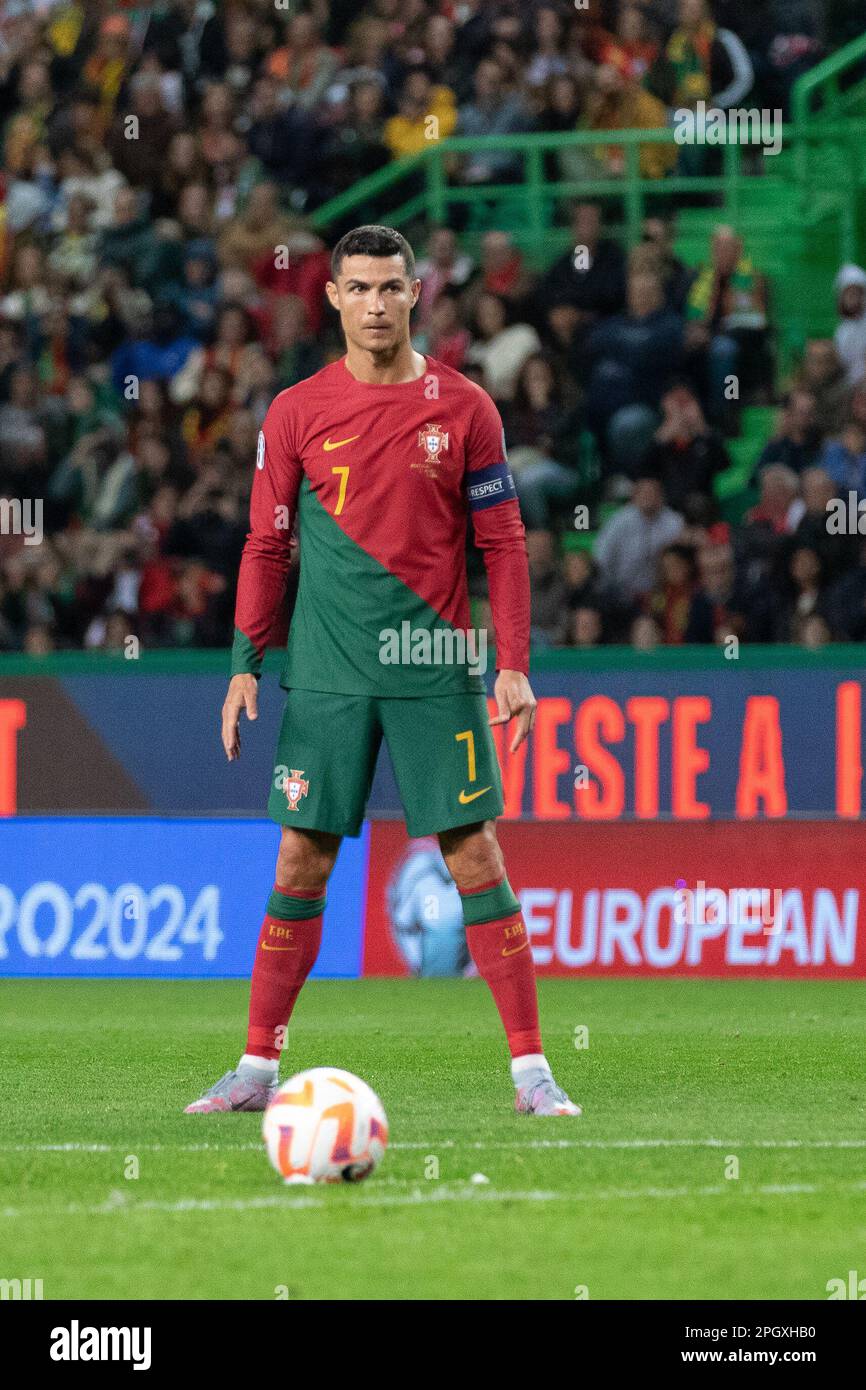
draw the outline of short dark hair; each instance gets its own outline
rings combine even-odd
[[[409,280],[416,278],[414,253],[407,240],[396,229],[380,225],[364,225],[350,230],[341,237],[331,252],[331,277],[335,282],[345,257],[355,255],[365,255],[379,257],[402,256]]]

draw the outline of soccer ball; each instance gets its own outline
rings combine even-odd
[[[283,1083],[267,1107],[263,1118],[263,1136],[270,1160],[279,1175],[288,1183],[359,1181],[371,1174],[383,1157],[388,1138],[388,1124],[382,1104],[370,1087],[351,1073],[335,1068],[319,1067],[299,1073]]]

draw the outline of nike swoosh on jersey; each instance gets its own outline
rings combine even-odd
[[[460,804],[465,805],[470,803],[490,790],[490,785],[480,790],[469,794],[465,790],[461,790],[459,797]]]
[[[329,436],[324,442],[323,447],[326,452],[331,451],[360,438],[360,435],[356,435],[339,441],[332,442]]]
[[[527,947],[530,942],[525,941],[519,946],[515,948],[503,948],[501,953],[503,957],[506,957],[518,953]]]

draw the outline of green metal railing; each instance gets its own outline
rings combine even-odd
[[[484,137],[454,137],[433,143],[419,154],[392,162],[310,213],[311,224],[323,229],[358,206],[393,190],[410,176],[423,176],[423,187],[388,212],[388,224],[399,227],[423,214],[434,223],[447,220],[450,207],[488,205],[519,199],[524,215],[524,227],[515,231],[515,239],[531,249],[553,227],[555,203],[576,198],[610,199],[622,202],[626,238],[631,244],[638,239],[648,199],[672,199],[685,194],[718,194],[727,218],[736,222],[743,171],[742,150],[753,146],[733,140],[722,143],[723,168],[720,175],[643,178],[640,171],[641,147],[657,143],[678,147],[672,127],[652,130],[546,132]],[[605,176],[600,169],[599,178],[545,179],[545,156],[562,151],[617,146],[624,149],[625,170],[622,176]],[[477,185],[449,183],[447,168],[453,156],[482,155],[487,151],[510,154],[523,160],[523,179],[519,182]]]
[[[793,89],[792,114],[795,126],[801,130],[810,120],[827,112],[838,115],[842,104],[861,94],[864,84],[860,83],[854,88],[848,88],[843,93],[840,81],[841,77],[866,61],[866,33],[843,47],[798,79]]]
[[[604,199],[621,205],[625,242],[632,246],[638,239],[649,199],[654,205],[686,195],[709,194],[719,198],[719,216],[739,226],[741,206],[751,183],[759,181],[763,190],[775,186],[782,202],[787,191],[793,198],[787,209],[802,225],[834,213],[841,219],[840,243],[847,258],[856,254],[856,205],[861,185],[866,183],[866,120],[853,119],[789,124],[781,130],[783,152],[793,150],[793,170],[773,173],[773,156],[765,156],[761,173],[744,173],[743,151],[757,148],[752,142],[735,138],[721,140],[722,172],[714,175],[643,178],[640,171],[641,148],[655,143],[679,147],[672,129],[517,134],[506,137],[455,137],[434,143],[415,156],[394,161],[312,212],[309,218],[315,227],[325,228],[360,205],[398,192],[402,182],[413,176],[413,192],[386,212],[389,225],[400,227],[423,215],[429,222],[446,222],[453,207],[501,207],[516,204],[518,226],[512,228],[515,241],[531,258],[548,259],[552,240],[567,240],[567,229],[555,225],[556,203],[577,198]],[[591,150],[615,145],[624,149],[624,175],[555,180],[545,178],[546,156],[577,149]],[[512,154],[522,162],[522,181],[475,186],[449,182],[448,171],[454,156],[481,155],[487,151]],[[818,206],[814,200],[815,168],[810,151],[835,139],[848,153],[848,176],[832,191],[834,207]]]
[[[419,154],[393,161],[309,214],[312,225],[323,230],[364,204],[387,202],[388,223],[399,228],[421,217],[430,222],[447,222],[450,209],[512,208],[513,235],[525,254],[542,262],[550,257],[551,241],[567,240],[567,231],[556,227],[556,203],[577,198],[605,199],[621,205],[625,241],[630,245],[637,240],[647,204],[692,194],[713,195],[719,199],[721,216],[738,225],[741,205],[753,178],[775,182],[782,196],[789,191],[797,199],[788,206],[792,215],[806,224],[831,216],[840,219],[840,244],[846,257],[856,255],[857,200],[866,177],[863,154],[866,126],[861,119],[839,120],[859,97],[866,103],[866,79],[843,87],[846,75],[853,77],[866,65],[866,33],[803,75],[794,86],[791,122],[782,130],[783,150],[793,152],[793,166],[774,170],[768,157],[758,175],[744,173],[742,150],[749,142],[723,141],[722,173],[709,176],[641,178],[640,161],[641,147],[658,143],[676,145],[673,129],[606,131],[539,132],[499,137],[456,137],[432,142]],[[547,157],[565,151],[588,151],[613,144],[624,149],[625,170],[621,177],[604,176],[549,181],[545,176]],[[482,154],[487,151],[513,154],[521,165],[521,181],[467,186],[448,180],[454,157]],[[821,190],[826,196],[818,207],[812,193],[822,174],[820,158],[812,158],[833,139],[846,154],[849,172]]]

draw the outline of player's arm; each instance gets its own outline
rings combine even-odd
[[[530,586],[525,534],[515,488],[506,457],[503,424],[493,401],[484,392],[475,412],[467,443],[467,498],[476,542],[483,555],[496,640],[497,674],[494,691],[498,714],[490,724],[505,724],[516,717],[516,727],[510,750],[514,752],[534,726],[536,702],[528,679],[530,635]]]
[[[281,618],[291,554],[291,541],[302,469],[290,437],[286,404],[279,399],[270,406],[260,434],[250,504],[250,526],[239,567],[230,684],[222,712],[222,742],[229,761],[238,758],[240,750],[239,722],[242,711],[252,720],[257,718],[258,680],[266,647]]]

